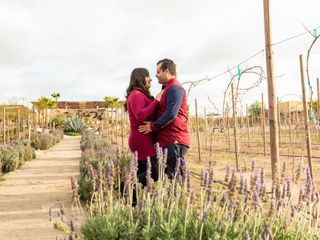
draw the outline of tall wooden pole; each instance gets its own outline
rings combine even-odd
[[[278,122],[278,133],[279,143],[279,147],[281,147],[281,118],[280,109],[280,105],[279,98],[277,98],[277,106]]]
[[[320,112],[320,97],[319,82],[319,78],[317,78],[317,120],[319,120]]]
[[[250,138],[250,129],[249,118],[248,107],[246,104],[246,115],[247,129],[248,144],[249,147],[251,147]]]
[[[235,154],[236,164],[236,168],[238,172],[239,170],[239,161],[238,163],[239,155],[238,147],[237,134],[237,118],[236,105],[235,101],[234,90],[233,83],[231,84],[232,94],[232,99],[233,115],[233,119],[234,137]]]
[[[269,0],[264,0],[264,16],[265,38],[266,64],[267,68],[268,93],[269,117],[270,141],[271,164],[272,168],[272,179],[278,187],[280,183],[279,172],[279,148],[278,129],[277,116],[276,97],[275,82],[273,64],[272,39],[271,28],[270,9]]]
[[[228,149],[229,153],[231,151],[231,147],[230,134],[229,118],[229,107],[227,103],[227,137],[228,145]]]
[[[201,156],[200,141],[199,125],[198,110],[197,103],[197,99],[195,99],[195,106],[196,122],[196,127],[197,135],[198,151],[198,161],[201,162]]]
[[[264,152],[264,156],[266,156],[266,134],[265,119],[264,103],[264,99],[263,94],[262,92],[261,99],[262,99],[261,104],[261,121],[263,133],[263,144]]]
[[[317,114],[316,118],[318,122],[319,125],[320,117],[320,95],[319,82],[319,78],[317,78]],[[320,133],[318,130],[318,134],[320,140]]]
[[[308,163],[311,175],[312,179],[314,175],[313,176],[312,160],[311,141],[310,131],[308,123],[309,121],[306,96],[305,82],[304,75],[304,71],[302,55],[299,55],[300,65],[301,84],[302,86],[303,103],[304,117],[305,129],[306,139],[307,149],[308,159]]]

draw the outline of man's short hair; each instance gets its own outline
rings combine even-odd
[[[160,69],[163,71],[165,71],[167,68],[170,73],[170,74],[175,76],[176,74],[176,66],[174,62],[172,60],[168,59],[163,59],[159,61],[158,61],[157,65],[161,64]]]

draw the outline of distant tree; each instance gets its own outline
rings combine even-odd
[[[120,103],[119,98],[110,96],[106,96],[105,98],[104,96],[105,106],[108,108],[112,108],[110,107],[116,108],[120,108],[121,106],[121,101]]]
[[[312,109],[315,111],[317,111],[318,107],[318,103],[317,100],[313,100],[315,101],[312,101]],[[309,105],[310,108],[310,102],[308,103]]]
[[[58,100],[60,97],[60,93],[53,93],[52,92],[51,97],[55,99],[55,102],[58,102]]]
[[[261,102],[257,101],[256,101],[250,105],[247,111],[248,111],[249,116],[253,116],[251,115],[254,114],[254,116],[259,117],[261,114]],[[267,111],[267,110],[265,106],[264,107],[266,113]]]
[[[41,112],[42,112],[43,116],[43,126],[48,124],[48,109],[51,109],[56,106],[56,101],[55,103],[52,99],[42,96],[41,96],[35,104],[36,108]]]

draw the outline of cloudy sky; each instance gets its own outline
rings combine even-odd
[[[0,102],[17,101],[26,103],[42,96],[49,96],[54,92],[59,92],[62,100],[102,100],[104,96],[116,96],[123,100],[131,71],[136,67],[147,67],[153,77],[155,74],[156,62],[161,58],[172,58],[178,66],[178,78],[180,82],[193,81],[207,77],[213,77],[236,65],[264,48],[263,0],[200,0],[196,1],[186,0],[54,0],[0,0]],[[311,29],[320,27],[320,0],[291,1],[293,0],[273,1],[271,3],[273,42],[278,42],[306,31],[304,27]],[[296,100],[301,93],[299,66],[299,54],[305,54],[314,38],[309,34],[305,34],[274,47],[275,72],[277,76],[277,95],[284,101],[291,99]],[[225,74],[190,90],[189,103],[193,106],[194,98],[198,99],[200,110],[206,105],[209,112],[214,109],[208,100],[208,96],[220,109],[223,96],[230,74]],[[320,77],[320,39],[313,49],[310,59],[310,73],[312,85],[316,91],[316,77]],[[267,96],[267,84],[264,80],[259,87],[246,94],[243,98],[243,104],[252,103],[255,99],[259,99],[262,92]],[[265,66],[265,54],[261,53],[239,67],[242,69],[253,66]],[[255,82],[255,78],[243,76],[241,83],[247,86]],[[161,89],[154,77],[152,93],[155,94]],[[236,75],[236,69],[231,72]]]

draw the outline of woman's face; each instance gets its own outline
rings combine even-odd
[[[146,77],[145,80],[147,89],[150,89],[151,85],[152,78],[151,80],[150,76]]]

